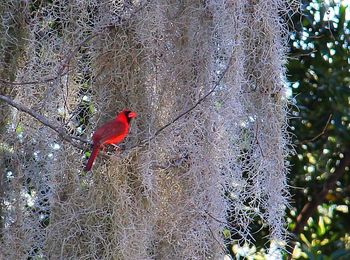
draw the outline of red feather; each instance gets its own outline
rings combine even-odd
[[[136,113],[128,110],[124,110],[118,114],[115,119],[107,122],[96,130],[92,137],[93,143],[93,147],[91,155],[86,165],[85,170],[86,172],[91,170],[93,164],[95,160],[102,145],[107,144],[118,144],[127,136],[129,129],[130,120],[135,117],[136,117]]]

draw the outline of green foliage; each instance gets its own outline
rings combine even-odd
[[[290,41],[292,59],[290,59],[288,66],[288,78],[291,83],[294,98],[297,109],[293,111],[293,118],[291,125],[296,136],[296,154],[291,160],[292,165],[290,179],[292,187],[293,207],[289,213],[290,228],[295,227],[296,215],[301,212],[303,206],[313,197],[317,197],[326,181],[336,169],[345,152],[350,146],[350,108],[349,104],[350,96],[350,48],[349,44],[350,36],[350,25],[346,18],[346,13],[350,12],[349,7],[339,3],[335,3],[328,5],[322,1],[306,1],[303,6],[303,16],[293,16],[293,25],[296,31],[292,36]],[[336,189],[327,194],[325,203],[318,206],[318,210],[308,221],[303,233],[299,237],[301,248],[300,259],[349,259],[350,239],[349,241],[350,227],[349,216],[348,216],[350,181],[347,168],[345,175],[336,184]]]

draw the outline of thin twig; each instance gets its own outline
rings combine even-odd
[[[206,214],[213,219],[219,223],[223,224],[228,225],[228,223],[220,220],[212,215],[206,210],[204,211],[205,213]]]
[[[172,120],[163,126],[158,129],[152,137],[147,140],[148,142],[152,140],[162,132],[162,131],[170,126],[187,114],[193,110],[200,104],[209,96],[213,93],[220,84],[222,80],[226,74],[231,64],[232,58],[232,56],[231,56],[227,65],[225,69],[221,74],[217,81],[216,81],[214,85],[210,91],[200,98],[198,100],[194,105],[183,112],[176,117]]]
[[[221,74],[216,82],[209,92],[204,95],[200,98],[198,100],[194,105],[183,112],[166,124],[158,129],[153,136],[147,139],[145,139],[138,144],[131,147],[129,150],[133,150],[133,149],[142,147],[149,143],[154,139],[164,130],[173,124],[187,114],[193,110],[210,95],[213,93],[220,84],[227,72],[230,67],[232,59],[232,54],[225,69]]]
[[[76,136],[72,136],[67,134],[64,128],[61,127],[50,121],[45,117],[31,109],[25,106],[14,101],[8,97],[4,96],[5,95],[0,95],[0,99],[15,108],[30,115],[44,125],[50,128],[59,134],[60,137],[66,141],[72,144],[76,147],[83,150],[85,149],[85,146],[81,144],[74,141],[75,140],[77,140],[83,143],[89,144],[90,143],[86,140],[82,138]]]
[[[310,139],[302,141],[300,141],[300,144],[304,144],[309,142],[313,142],[314,141],[320,137],[325,134],[327,129],[332,117],[332,114],[330,114],[326,123],[324,127],[320,133],[314,137]]]
[[[257,121],[256,126],[256,130],[255,137],[256,143],[257,143],[261,153],[262,157],[265,157],[261,146],[258,138],[258,135],[259,125]]]
[[[34,81],[18,82],[13,82],[1,79],[0,78],[0,83],[2,83],[8,85],[17,86],[24,85],[28,85],[41,84],[46,83],[52,81],[53,81],[59,77],[60,76],[54,76],[56,77],[52,77],[38,81]],[[59,75],[61,76],[65,75],[63,74],[64,75]]]
[[[223,245],[222,244],[216,237],[214,233],[207,222],[208,221],[205,221],[205,223],[207,227],[210,232],[210,233],[213,238],[218,244],[220,246],[224,253],[228,253],[228,249]],[[205,220],[208,219],[205,216],[201,215]],[[210,216],[206,210],[205,213],[209,215]],[[215,217],[214,219],[216,220]],[[225,222],[224,224],[226,224]]]

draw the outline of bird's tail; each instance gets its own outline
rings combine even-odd
[[[85,172],[87,172],[91,170],[93,164],[95,159],[96,159],[97,156],[99,151],[100,145],[96,144],[94,144],[93,147],[92,152],[87,163],[85,168]]]

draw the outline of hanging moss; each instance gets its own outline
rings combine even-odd
[[[272,240],[283,241],[285,234],[283,216],[288,196],[286,180],[287,167],[285,160],[290,150],[287,128],[287,104],[283,85],[284,79],[285,31],[277,13],[284,12],[285,1],[179,1],[175,0],[122,2],[89,0],[83,1],[55,1],[36,4],[26,16],[29,30],[22,64],[10,80],[27,84],[15,87],[17,100],[65,128],[69,133],[89,138],[96,127],[113,117],[124,108],[132,109],[139,115],[131,126],[131,132],[119,149],[108,148],[97,159],[92,173],[83,173],[84,152],[63,141],[54,132],[26,114],[14,113],[11,123],[21,126],[21,133],[16,136],[14,144],[20,174],[9,183],[6,200],[11,207],[2,213],[6,222],[3,253],[7,259],[20,259],[31,257],[74,259],[216,259],[227,253],[226,245],[234,240],[248,241],[252,234],[249,227],[254,218],[260,218],[263,224],[270,227]]]

